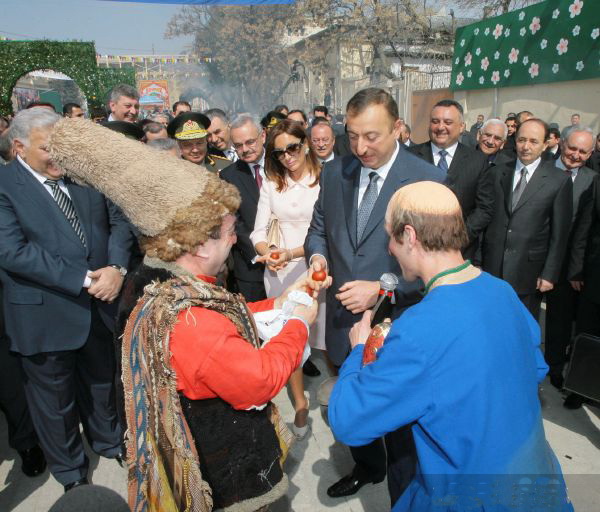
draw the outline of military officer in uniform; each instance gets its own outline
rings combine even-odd
[[[209,118],[202,114],[194,112],[185,112],[173,119],[169,124],[167,130],[169,136],[177,140],[181,152],[182,158],[194,163],[204,165],[207,169],[215,172],[219,172],[232,163],[228,159],[217,155],[209,155],[208,152],[207,142],[208,128],[211,124]]]

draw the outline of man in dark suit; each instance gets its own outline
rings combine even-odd
[[[484,123],[484,116],[481,114],[477,116],[477,120],[476,123],[472,124],[469,130],[470,134],[477,138],[477,135],[480,129],[483,127]]]
[[[573,181],[573,215],[566,256],[563,263],[559,279],[552,290],[546,294],[545,355],[545,359],[549,367],[550,382],[558,389],[562,388],[564,367],[567,360],[566,352],[571,340],[573,324],[575,320],[577,301],[581,287],[584,251],[585,245],[578,242],[574,234],[579,223],[587,221],[584,213],[592,204],[593,183],[596,173],[584,165],[593,150],[594,140],[592,130],[569,130],[562,142],[562,150],[560,159],[556,161],[556,167],[566,173]]]
[[[405,123],[401,124],[401,129],[399,142],[403,144],[408,148],[414,146],[415,144],[411,139],[411,129],[409,125]]]
[[[586,166],[600,173],[600,132],[596,136],[594,152],[593,150],[592,154],[586,164]]]
[[[445,183],[451,188],[458,198],[464,216],[469,237],[469,246],[463,250],[464,258],[473,258],[477,249],[480,237],[491,219],[494,208],[494,181],[492,172],[487,172],[488,164],[484,155],[460,143],[459,138],[464,127],[463,112],[462,106],[454,100],[442,100],[435,105],[431,112],[429,130],[430,141],[411,147],[409,151],[441,169],[447,176]]]
[[[264,146],[266,134],[259,121],[247,114],[241,114],[231,124],[231,140],[239,158],[236,162],[221,171],[220,177],[238,188],[241,198],[241,203],[238,211],[236,227],[237,241],[232,250],[234,265],[233,272],[237,288],[247,301],[252,302],[261,300],[266,298],[264,283],[264,264],[251,262],[257,255],[254,246],[249,237],[254,228],[256,214],[260,191],[265,176],[264,165],[265,155]]]
[[[543,160],[557,161],[560,159],[561,151],[561,132],[555,127],[549,127],[549,137],[547,143],[548,144],[547,148],[542,155]]]
[[[334,280],[326,295],[327,318],[326,327],[326,340],[328,355],[334,365],[340,367],[349,352],[349,331],[361,314],[375,304],[380,287],[379,278],[386,271],[402,276],[396,260],[388,252],[388,239],[384,227],[384,216],[389,199],[397,189],[407,184],[424,180],[442,182],[445,177],[442,171],[410,154],[398,142],[400,127],[397,104],[389,94],[381,89],[370,88],[357,92],[347,104],[347,128],[352,154],[326,163],[321,174],[319,195],[305,242],[305,256],[314,271],[327,268]],[[382,441],[378,440],[364,447],[352,447],[351,451],[356,464],[352,472],[330,487],[327,492],[332,498],[355,494],[365,483],[382,481],[386,472],[386,454]],[[412,478],[415,461],[412,434],[408,428],[386,439],[387,449],[390,493],[394,502]],[[420,283],[408,283],[401,278],[396,293],[397,314],[421,299]]]
[[[484,155],[489,165],[493,165],[498,166],[511,160],[506,153],[502,152],[507,136],[507,127],[501,120],[492,118],[487,120],[480,129],[477,135],[478,144],[476,150]]]
[[[53,126],[61,118],[45,109],[31,109],[16,116],[10,132],[18,157],[0,173],[0,277],[3,281],[6,330],[11,342],[11,350],[19,354],[24,377],[25,391],[37,435],[53,475],[67,490],[87,482],[88,463],[78,426],[81,420],[92,450],[106,457],[119,458],[121,453],[122,434],[116,415],[114,399],[114,379],[115,363],[111,329],[114,324],[115,304],[129,260],[132,237],[128,224],[116,207],[97,191],[62,178],[62,171],[52,162],[46,149]]]
[[[496,168],[496,209],[484,237],[482,252],[484,270],[509,282],[534,317],[538,318],[543,293],[550,291],[559,278],[568,239],[572,216],[572,180],[552,163],[541,161],[541,154],[545,150],[548,126],[540,119],[530,119],[521,124],[517,132],[516,143],[518,159],[515,165],[506,165]]]

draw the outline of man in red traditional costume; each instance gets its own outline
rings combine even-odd
[[[119,205],[141,234],[140,243],[146,255],[143,263],[124,286],[119,323],[126,324],[123,340],[122,359],[127,425],[127,456],[129,467],[129,502],[132,510],[209,510],[259,511],[286,493],[288,483],[281,467],[292,437],[271,401],[300,364],[309,329],[317,315],[317,302],[308,298],[308,306],[297,306],[279,333],[262,346],[252,313],[280,308],[290,292],[304,289],[309,283],[305,278],[296,283],[280,297],[250,304],[216,284],[216,277],[236,240],[234,215],[240,201],[237,190],[208,171],[199,173],[197,165],[161,154],[84,120],[63,120],[55,127],[48,147],[55,161],[77,180],[98,188]]]

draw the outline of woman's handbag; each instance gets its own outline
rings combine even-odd
[[[267,244],[269,248],[274,247],[279,248],[281,243],[281,235],[279,223],[279,219],[272,213],[267,227]]]

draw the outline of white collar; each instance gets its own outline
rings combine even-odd
[[[395,150],[392,156],[385,164],[381,166],[377,169],[373,169],[365,167],[361,167],[361,175],[368,175],[371,171],[375,171],[380,177],[384,182],[388,173],[396,159],[400,148],[399,144],[396,140],[396,145]]]
[[[523,167],[527,167],[527,170],[530,177],[535,171],[540,164],[541,162],[541,157],[538,157],[535,161],[527,165],[526,165],[521,162],[519,158],[517,160],[515,172],[517,173],[520,172]]]
[[[458,141],[451,146],[445,148],[446,153],[447,152],[451,159],[453,158],[455,153],[458,146]],[[438,155],[438,153],[443,149],[433,144],[435,143],[431,142],[432,152],[433,155]]]
[[[31,167],[18,155],[17,154],[17,159],[20,164],[28,171],[43,185],[45,185],[45,181],[50,178],[48,178],[36,171]],[[59,182],[63,179],[61,178],[62,179],[58,180]]]

